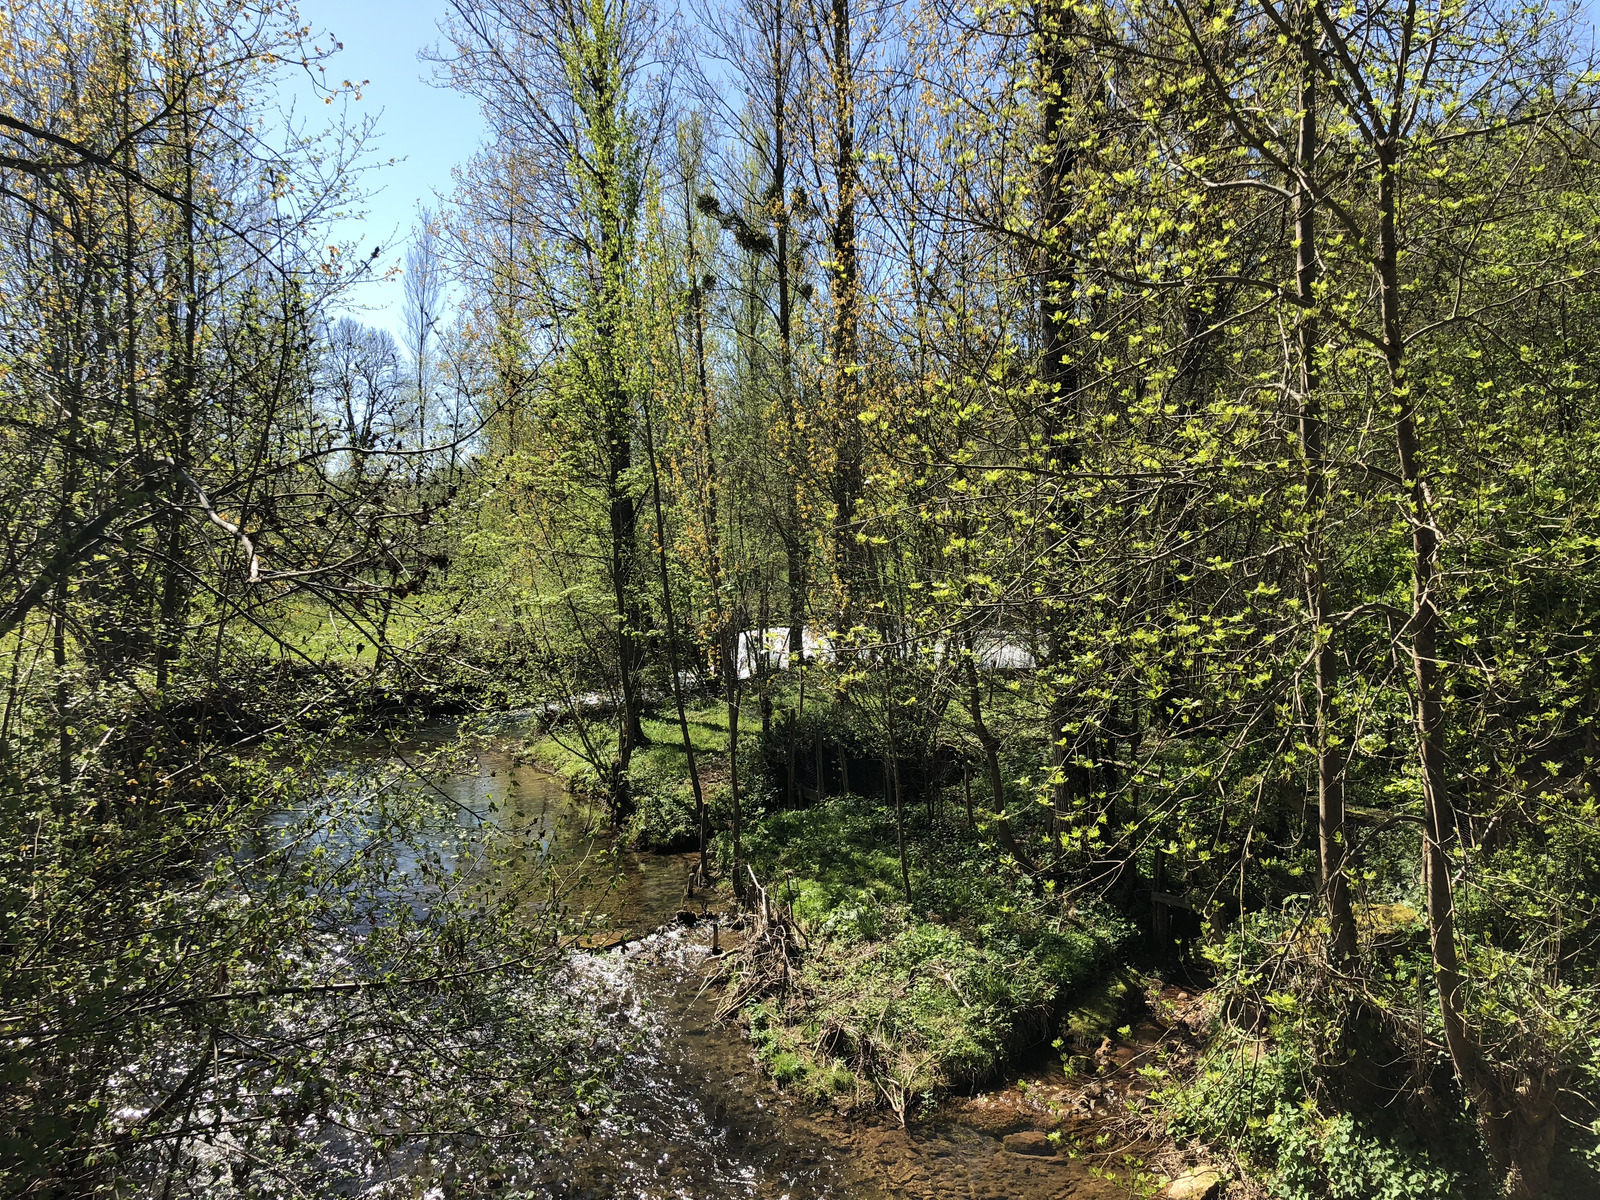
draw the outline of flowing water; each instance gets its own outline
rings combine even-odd
[[[704,969],[713,939],[711,920],[680,924],[691,856],[620,853],[613,887],[591,889],[584,901],[601,911],[607,932],[594,940],[613,948],[572,951],[567,983],[574,1003],[603,1011],[631,1033],[608,1113],[542,1168],[543,1195],[584,1200],[618,1197],[703,1200],[738,1197],[778,1200],[904,1196],[982,1200],[1081,1200],[1129,1193],[1094,1176],[1081,1161],[1014,1153],[1003,1148],[1004,1134],[1042,1125],[1037,1110],[966,1102],[904,1129],[890,1123],[858,1122],[792,1105],[757,1070],[749,1044],[735,1024],[715,1021],[716,992],[706,986]],[[490,813],[534,858],[574,863],[603,845],[593,814],[567,793],[558,779],[517,762],[508,752],[489,749],[441,784],[467,824]]]

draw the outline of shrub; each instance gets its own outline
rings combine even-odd
[[[1155,1097],[1166,1109],[1169,1131],[1180,1141],[1193,1139],[1230,1145],[1248,1170],[1268,1180],[1270,1194],[1278,1200],[1433,1200],[1458,1194],[1467,1172],[1447,1166],[1399,1125],[1384,1130],[1344,1113],[1324,1115],[1306,1089],[1311,1067],[1310,1059],[1296,1043],[1249,1038],[1232,1029],[1222,1031],[1188,1083],[1159,1091]]]

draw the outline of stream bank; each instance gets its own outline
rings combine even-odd
[[[543,1195],[588,1200],[617,1196],[689,1200],[738,1195],[761,1200],[794,1200],[970,1197],[974,1200],[1094,1200],[1130,1194],[1124,1153],[1131,1153],[1128,1123],[1102,1114],[1087,1126],[1064,1104],[1013,1088],[992,1096],[950,1100],[901,1125],[888,1115],[845,1115],[794,1101],[761,1071],[750,1042],[736,1023],[716,1021],[717,989],[706,982],[713,938],[724,952],[738,944],[728,892],[699,892],[687,911],[699,918],[689,925],[681,921],[692,854],[652,854],[618,847],[612,882],[581,899],[605,915],[597,942],[612,948],[573,952],[565,984],[577,1004],[594,1005],[631,1035],[610,1102],[542,1173]],[[513,748],[492,746],[476,754],[477,772],[464,772],[445,785],[453,798],[473,812],[501,808],[514,835],[556,857],[586,854],[605,837],[596,830],[596,814],[552,775],[518,760]],[[1048,1134],[1064,1129],[1079,1154],[1060,1153]]]
[[[890,1121],[854,1120],[791,1103],[760,1071],[738,1027],[714,1020],[716,996],[703,986],[710,943],[709,921],[690,928],[672,926],[621,949],[590,955],[582,974],[591,982],[599,981],[640,1036],[617,1081],[618,1109],[574,1143],[546,1176],[547,1195],[595,1200],[615,1196],[691,1200],[738,1196],[764,1200],[887,1200],[891,1197],[988,1200],[1103,1200],[1130,1195],[1125,1182],[1097,1174],[1093,1165],[1106,1156],[1072,1158],[1054,1153],[1043,1132],[1057,1121],[1046,1107],[1007,1097],[956,1103],[902,1128]],[[1121,1163],[1112,1157],[1113,1175],[1122,1176]],[[1035,1131],[1034,1140],[1016,1137],[1025,1130]]]

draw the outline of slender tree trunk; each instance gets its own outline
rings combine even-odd
[[[991,808],[989,819],[1002,845],[1009,854],[1032,873],[1039,868],[1017,839],[1006,814],[1003,777],[999,760],[999,742],[984,718],[980,686],[975,662],[969,652],[965,665],[966,681],[964,696],[968,713],[984,753]],[[968,793],[970,818],[970,788]]]
[[[794,807],[797,801],[799,789],[798,770],[798,729],[803,716],[806,682],[806,675],[803,667],[799,672],[798,696],[796,708],[788,724],[786,772],[786,807]],[[794,662],[793,651],[791,652],[790,663],[792,669]]]
[[[706,341],[706,277],[699,222],[693,200],[699,186],[702,158],[701,126],[694,120],[680,131],[680,156],[684,161],[684,231],[690,280],[689,311],[695,370],[697,432],[699,436],[703,478],[700,500],[700,521],[707,552],[707,583],[718,615],[716,672],[720,680],[734,667],[731,606],[725,603],[719,516],[719,488],[717,449],[715,439],[716,407],[710,386]]]
[[[782,538],[785,552],[790,669],[804,667],[803,629],[806,594],[806,563],[799,496],[800,442],[794,380],[792,223],[789,202],[789,168],[788,115],[789,57],[786,0],[774,0],[772,7],[772,180],[769,218],[775,226],[774,262],[776,275],[780,414],[784,427],[779,433],[784,452],[785,483]]]
[[[899,758],[893,712],[894,701],[887,670],[883,677],[883,696],[887,742],[885,754],[885,787],[890,791],[895,815],[898,853],[906,902],[911,903],[911,892],[904,824],[903,796],[900,777]]]
[[[174,132],[183,151],[183,189],[177,229],[179,252],[169,287],[177,286],[182,295],[169,297],[174,345],[169,347],[167,420],[175,464],[186,469],[192,457],[193,401],[196,388],[199,317],[199,275],[196,256],[195,174],[193,136],[190,128],[187,96],[176,99],[179,116]],[[163,534],[163,574],[157,623],[156,688],[158,695],[167,688],[170,668],[180,652],[188,594],[183,515],[179,503],[183,482],[174,474],[174,506]]]
[[[1041,451],[1048,475],[1061,476],[1076,470],[1081,454],[1076,419],[1078,378],[1073,353],[1077,307],[1075,270],[1071,250],[1072,181],[1078,148],[1072,131],[1074,11],[1070,0],[1035,0],[1032,17],[1040,98],[1038,205],[1042,230],[1036,267],[1040,347],[1039,378],[1043,388],[1040,425]],[[1047,727],[1051,758],[1051,861],[1058,866],[1061,858],[1060,830],[1070,819],[1073,769],[1066,725],[1070,719],[1069,697],[1062,690],[1070,685],[1056,682],[1048,708]],[[1050,632],[1046,666],[1058,675],[1067,675],[1073,638],[1065,615],[1051,608],[1048,598],[1041,622]],[[1045,591],[1057,594],[1066,589],[1063,580],[1052,579]]]
[[[903,799],[898,756],[891,745],[889,775],[893,792],[896,821],[897,845],[905,898],[908,905],[912,899],[905,834]]]
[[[646,446],[650,462],[658,565],[672,689],[696,811],[698,839],[698,863],[693,886],[704,886],[708,879],[707,859],[709,835],[708,815],[695,752],[688,724],[678,657],[678,626],[675,615],[666,548],[666,534],[661,496],[660,476],[651,420],[648,413],[644,422]]]
[[[1322,890],[1329,920],[1329,951],[1335,963],[1350,963],[1357,954],[1356,932],[1345,861],[1347,848],[1342,760],[1332,743],[1332,698],[1337,682],[1338,664],[1330,627],[1324,535],[1328,497],[1325,425],[1320,406],[1318,353],[1321,340],[1316,291],[1319,266],[1313,182],[1317,152],[1317,32],[1310,0],[1305,0],[1300,20],[1297,167],[1294,201],[1298,313],[1297,346],[1299,362],[1299,432],[1305,481],[1308,526],[1303,556],[1304,584],[1315,645],[1315,737],[1318,786],[1318,825]]]
[[[739,703],[737,669],[725,675],[725,693],[728,715],[728,734],[731,804],[732,871],[736,890],[742,892],[743,884],[740,869],[742,861],[742,802],[739,773]]]
[[[852,55],[852,14],[849,0],[830,0],[825,49],[831,76],[833,108],[834,174],[837,190],[835,218],[829,232],[832,252],[833,328],[831,332],[833,415],[836,427],[832,486],[834,511],[833,549],[841,595],[840,625],[847,630],[854,624],[854,590],[858,585],[860,555],[856,543],[857,510],[863,483],[862,446],[858,377],[859,265],[856,228],[856,208],[859,179],[855,140],[855,84]]]
[[[770,688],[771,672],[766,637],[766,632],[770,618],[770,597],[767,588],[767,581],[764,576],[758,618],[759,623],[755,665],[759,710],[762,722],[762,741],[764,745],[771,745],[773,707]]]
[[[618,427],[616,422],[610,434],[611,450],[609,517],[611,548],[610,573],[614,605],[619,625],[619,680],[623,704],[618,727],[617,753],[612,767],[611,802],[613,822],[620,824],[634,810],[629,775],[633,750],[644,741],[641,722],[642,699],[639,676],[643,666],[642,613],[635,591],[634,568],[637,533],[637,507],[620,482],[631,465],[631,453],[625,442],[632,432]]]
[[[1379,286],[1390,401],[1396,414],[1396,442],[1413,542],[1413,602],[1407,626],[1415,695],[1414,719],[1424,798],[1423,873],[1434,978],[1446,1044],[1457,1074],[1478,1115],[1492,1160],[1506,1175],[1506,1193],[1518,1200],[1536,1200],[1545,1193],[1559,1119],[1556,1104],[1560,1080],[1538,1069],[1519,1083],[1508,1080],[1489,1060],[1465,1016],[1465,980],[1456,933],[1451,849],[1461,843],[1461,819],[1450,792],[1445,740],[1445,696],[1438,644],[1441,627],[1438,560],[1440,537],[1425,476],[1424,449],[1417,421],[1415,385],[1406,372],[1397,228],[1398,145],[1389,137],[1378,144]]]
[[[626,301],[628,249],[624,239],[622,131],[613,127],[620,98],[603,92],[592,99],[591,123],[596,131],[596,184],[599,197],[598,290],[598,349],[603,408],[609,536],[609,574],[618,629],[619,684],[622,695],[616,754],[612,767],[610,806],[613,823],[620,824],[634,809],[629,773],[634,749],[645,742],[641,721],[643,701],[640,676],[645,660],[643,608],[637,593],[638,501],[627,492],[627,479],[632,468],[633,408],[618,354]]]
[[[54,669],[57,730],[57,771],[63,807],[67,802],[67,793],[73,781],[73,742],[69,715],[70,693],[67,675],[66,630],[66,609],[67,579],[64,572],[56,584],[55,609],[52,615],[52,660]]]

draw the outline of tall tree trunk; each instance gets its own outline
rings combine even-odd
[[[51,619],[52,653],[57,730],[57,781],[61,791],[60,804],[64,813],[68,802],[68,792],[73,782],[73,741],[69,710],[70,694],[67,672],[66,623],[67,576],[64,572],[57,580],[55,591],[55,604]]]
[[[1413,602],[1407,627],[1415,693],[1414,724],[1422,778],[1424,806],[1423,869],[1433,973],[1446,1044],[1458,1077],[1477,1113],[1492,1160],[1506,1174],[1506,1193],[1518,1200],[1535,1200],[1545,1194],[1559,1119],[1556,1104],[1560,1081],[1538,1068],[1519,1084],[1493,1065],[1467,1021],[1464,1008],[1465,981],[1456,933],[1450,850],[1461,842],[1461,819],[1450,792],[1445,742],[1445,698],[1438,643],[1441,626],[1438,560],[1440,537],[1425,476],[1424,449],[1417,421],[1416,386],[1406,372],[1397,228],[1398,176],[1396,140],[1390,136],[1377,146],[1379,230],[1378,274],[1389,397],[1396,416],[1396,443],[1413,543]]]
[[[833,327],[831,333],[833,416],[835,426],[832,495],[834,509],[833,550],[841,596],[840,626],[847,629],[854,624],[854,591],[859,584],[859,553],[856,541],[857,510],[863,484],[863,440],[859,414],[859,264],[856,228],[856,208],[859,179],[855,139],[855,84],[852,55],[852,14],[849,0],[830,0],[825,46],[832,86],[834,157],[833,168],[837,192],[835,213],[829,234],[832,257]]]
[[[779,350],[780,439],[783,450],[785,476],[781,538],[785,552],[790,668],[804,668],[803,628],[806,594],[806,565],[799,492],[800,456],[799,417],[794,378],[792,221],[789,198],[788,90],[790,56],[786,0],[773,0],[772,9],[772,174],[769,219],[775,227],[774,252]]]
[[[1038,201],[1041,230],[1036,271],[1038,291],[1040,354],[1038,370],[1042,391],[1040,432],[1046,475],[1057,477],[1074,471],[1081,455],[1076,424],[1078,378],[1073,348],[1077,310],[1075,274],[1071,251],[1071,184],[1077,156],[1077,141],[1072,130],[1074,10],[1070,0],[1036,0],[1032,15],[1040,104]],[[1071,748],[1066,728],[1071,708],[1060,677],[1069,674],[1073,640],[1065,618],[1047,594],[1041,622],[1050,632],[1045,668],[1057,677],[1046,713],[1051,760],[1051,858],[1060,862],[1059,831],[1070,818],[1073,773]],[[1066,581],[1057,575],[1044,590],[1057,596],[1066,590]]]
[[[678,628],[672,596],[666,546],[666,534],[661,496],[661,482],[651,420],[647,412],[644,426],[646,445],[650,463],[658,565],[672,690],[695,805],[698,839],[698,862],[693,886],[704,886],[708,879],[707,860],[709,834],[708,815],[695,752],[687,720],[678,653]]]
[[[194,431],[193,401],[196,389],[199,318],[199,277],[196,255],[196,226],[194,145],[187,95],[174,98],[173,106],[177,114],[173,136],[182,153],[182,200],[177,221],[178,254],[169,274],[168,290],[181,293],[167,297],[170,309],[168,359],[166,423],[175,465],[186,471],[191,462]],[[185,558],[184,520],[181,505],[183,479],[174,471],[174,503],[162,534],[162,583],[158,606],[156,646],[156,689],[158,694],[166,690],[171,665],[180,654],[188,597],[188,568]],[[179,54],[175,36],[172,54]]]
[[[639,679],[644,664],[643,613],[636,591],[635,566],[637,551],[637,505],[622,483],[631,467],[631,423],[626,416],[626,397],[614,397],[608,424],[608,504],[610,543],[609,573],[618,627],[619,680],[623,703],[618,726],[617,751],[612,768],[610,804],[613,822],[619,824],[634,810],[628,774],[634,749],[644,741],[641,722],[643,696]]]
[[[1317,30],[1310,0],[1305,0],[1300,18],[1297,159],[1294,199],[1299,376],[1299,433],[1304,474],[1308,525],[1303,553],[1304,584],[1314,641],[1315,697],[1314,732],[1317,764],[1319,856],[1323,896],[1329,919],[1329,946],[1332,959],[1340,965],[1352,961],[1357,953],[1356,930],[1346,872],[1347,845],[1341,756],[1334,749],[1332,731],[1332,699],[1339,670],[1329,621],[1329,609],[1324,537],[1328,496],[1325,424],[1320,405],[1318,355],[1321,338],[1317,307],[1318,254],[1314,186],[1317,149]]]
[[[645,659],[643,606],[638,595],[638,501],[628,492],[627,481],[632,468],[633,405],[617,354],[626,302],[628,250],[623,229],[624,186],[620,131],[609,128],[619,98],[601,94],[594,99],[595,122],[603,128],[597,139],[596,168],[599,194],[598,333],[604,428],[609,539],[609,575],[618,626],[619,681],[622,699],[616,754],[612,768],[610,807],[613,822],[619,824],[634,810],[629,774],[633,750],[645,741],[641,723],[643,698],[640,678]]]
[[[899,765],[899,755],[894,717],[894,698],[890,683],[889,671],[885,670],[882,675],[886,738],[885,761],[885,787],[890,791],[896,823],[897,845],[905,899],[908,904],[912,901],[905,834],[903,801]]]
[[[759,712],[762,723],[761,739],[764,745],[770,745],[772,734],[773,705],[771,695],[771,666],[765,634],[771,618],[770,610],[771,604],[767,578],[764,572],[758,615],[757,644],[754,649],[756,684]]]
[[[728,719],[728,744],[731,803],[731,868],[736,892],[743,893],[743,881],[740,869],[742,861],[742,802],[739,773],[739,703],[737,669],[725,674],[724,682]]]
[[[700,444],[702,479],[699,498],[699,516],[707,553],[707,584],[716,612],[717,655],[715,669],[719,682],[733,668],[734,638],[731,609],[724,594],[719,506],[720,485],[715,435],[716,407],[710,386],[706,339],[706,289],[708,281],[701,237],[702,223],[696,214],[695,197],[700,192],[703,145],[702,127],[697,118],[680,127],[679,144],[683,166],[685,247],[690,286],[688,299],[696,395],[695,423]]]

